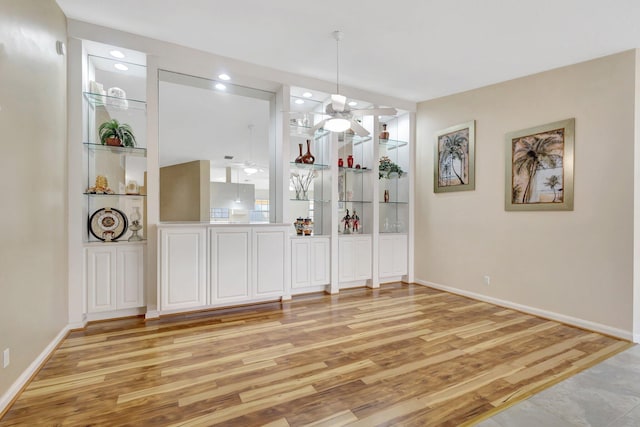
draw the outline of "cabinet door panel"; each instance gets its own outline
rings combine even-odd
[[[286,232],[279,230],[256,230],[254,233],[254,245],[255,275],[254,283],[256,284],[255,291],[257,296],[276,295],[282,295],[284,291],[285,281],[285,243],[287,239]]]
[[[330,244],[329,239],[319,238],[310,240],[310,285],[324,285],[330,283]]]
[[[356,268],[355,243],[353,238],[339,238],[339,247],[338,251],[339,259],[338,263],[339,277],[340,282],[355,280],[356,274]]]
[[[241,300],[250,297],[250,278],[249,274],[250,258],[250,241],[251,229],[235,229],[231,231],[217,230],[213,233],[215,241],[214,254],[215,263],[212,264],[212,284],[215,288],[215,296],[214,300],[222,301],[227,300]]]
[[[299,239],[294,239],[291,241],[292,253],[292,288],[296,288],[305,287],[310,285],[310,271],[311,267],[310,258],[310,241]]]
[[[407,245],[407,235],[395,235],[393,241],[393,267],[393,275],[407,275],[407,256],[408,252]]]
[[[162,264],[161,275],[161,309],[166,310],[201,306],[206,304],[206,238],[205,229],[191,229],[161,230],[161,250]]]
[[[111,247],[97,248],[86,248],[87,264],[87,284],[88,312],[93,313],[114,310],[116,309],[116,255],[115,248]]]
[[[144,251],[142,246],[127,247],[117,248],[117,309],[140,307],[144,305],[143,294],[144,287],[143,274],[144,259],[143,255]]]
[[[354,243],[355,273],[355,280],[370,279],[371,277],[372,263],[371,250],[372,246],[370,237],[364,237],[360,238],[356,238]]]
[[[394,275],[394,241],[393,236],[387,235],[381,235],[379,239],[379,277],[388,277]]]

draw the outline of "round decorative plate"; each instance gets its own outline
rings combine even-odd
[[[95,211],[91,216],[89,220],[89,229],[92,235],[103,241],[114,241],[121,237],[127,230],[128,224],[125,214],[119,210],[114,208],[103,208]]]

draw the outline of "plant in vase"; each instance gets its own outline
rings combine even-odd
[[[125,123],[120,123],[117,119],[112,119],[101,124],[98,131],[100,139],[102,145],[132,147],[136,147],[136,140],[132,130],[131,126]]]
[[[303,171],[293,171],[290,175],[290,180],[292,184],[295,191],[296,196],[296,200],[308,200],[308,192],[310,185],[313,181],[313,180],[317,175],[316,171],[301,172]]]
[[[397,175],[398,178],[403,176],[405,173],[400,166],[390,160],[388,156],[384,156],[380,158],[379,169],[379,179],[385,178],[389,179]]]

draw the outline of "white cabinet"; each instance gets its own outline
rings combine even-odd
[[[179,228],[169,228],[160,230],[160,310],[175,310],[203,306],[207,304],[206,255],[206,229],[199,227],[183,227]]]
[[[255,229],[253,232],[253,266],[252,270],[256,297],[276,296],[288,294],[287,288],[289,268],[289,255],[287,257],[288,227],[285,229],[281,228],[277,229],[270,228],[262,229]]]
[[[87,307],[87,313],[96,313],[144,306],[143,292],[144,286],[143,270],[144,260],[144,247],[140,245],[106,246],[90,246],[85,249],[86,263]]]
[[[402,276],[407,274],[407,256],[408,252],[407,245],[407,234],[381,234],[379,238],[379,278]]]
[[[302,238],[291,238],[291,285],[292,289],[326,285],[330,283],[330,239],[327,237],[302,237]]]
[[[339,282],[347,282],[358,281],[371,279],[372,263],[372,240],[370,235],[363,235],[359,236],[340,236],[338,246],[339,267],[338,272]]]
[[[250,275],[251,255],[251,228],[239,228],[233,227],[226,229],[211,229],[209,234],[210,244],[210,258],[211,274],[210,281],[212,293],[212,304],[226,301],[240,301],[247,300],[251,295],[251,279]]]

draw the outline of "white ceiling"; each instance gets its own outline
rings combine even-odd
[[[335,81],[336,51],[331,32],[338,29],[344,32],[340,58],[341,81],[346,85],[413,101],[422,101],[610,54],[640,46],[640,0],[397,0],[393,2],[374,0],[326,0],[319,2],[300,0],[238,0],[226,1],[194,0],[56,0],[68,17],[194,48],[237,59],[328,81]]]

